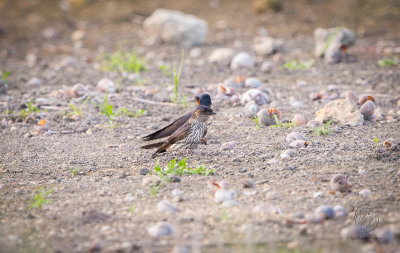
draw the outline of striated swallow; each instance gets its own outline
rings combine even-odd
[[[194,112],[191,112],[179,118],[172,123],[165,127],[153,133],[142,138],[145,141],[149,141],[167,137],[174,133],[174,132],[188,121]],[[196,100],[197,105],[208,106],[209,108],[212,104],[211,101],[211,97],[206,93],[202,93],[195,97],[195,102]],[[202,141],[205,142],[205,140]]]
[[[166,141],[162,142],[155,143],[143,146],[140,148],[149,149],[158,147],[157,151],[152,155],[153,158],[157,156],[157,154],[172,150],[185,149],[194,149],[201,143],[204,136],[207,130],[207,122],[210,116],[216,114],[210,107],[201,105],[196,108],[196,109],[192,114],[190,118],[169,137]]]

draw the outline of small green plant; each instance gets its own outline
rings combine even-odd
[[[129,209],[131,213],[134,213],[135,209],[135,208],[134,204],[131,204]]]
[[[136,55],[135,49],[133,49],[129,52],[123,51],[120,50],[112,54],[105,55],[101,66],[103,71],[118,71],[122,73],[126,73],[133,72],[138,75],[139,75],[141,71],[145,71],[145,61]]]
[[[177,73],[175,65],[173,65],[173,78],[174,82],[173,91],[174,93],[171,99],[172,102],[177,103],[181,103],[187,106],[186,96],[182,93],[182,100],[179,100],[179,83],[182,70],[184,61],[184,52],[182,49],[181,55],[181,59],[179,68]]]
[[[276,124],[275,125],[271,125],[268,127],[272,127],[274,128],[279,127],[283,127],[290,128],[288,127],[293,127],[296,125],[293,122],[283,123],[280,122],[278,116],[274,114],[272,116],[275,121]]]
[[[75,176],[81,171],[78,169],[72,168],[71,171],[73,176]]]
[[[30,101],[24,105],[26,105],[26,108],[21,110],[19,113],[19,116],[24,119],[29,116],[29,115],[33,113],[40,112],[40,109],[38,107],[34,106],[32,101]]]
[[[47,203],[51,202],[51,199],[46,198],[52,193],[52,189],[49,189],[45,186],[39,189],[40,190],[35,191],[35,194],[30,201],[31,203],[29,207],[29,210],[35,207],[40,208],[38,209],[42,210],[42,206]]]
[[[84,106],[88,101],[90,97],[88,97],[77,107],[71,103],[70,102],[70,107],[75,111],[70,113],[69,113],[65,116],[70,116],[75,114],[76,115],[82,116],[83,115],[83,111],[82,110]]]
[[[331,132],[330,125],[333,121],[334,120],[330,120],[327,122],[322,126],[320,127],[313,127],[314,130],[313,133],[319,135],[317,136],[325,135],[323,136],[328,136],[328,133]]]
[[[254,120],[256,127],[256,129],[261,129],[261,126],[259,117],[255,114],[254,116]]]
[[[0,71],[0,77],[1,77],[0,79],[7,83],[8,83],[8,78],[11,74],[11,72],[9,71]]]
[[[384,59],[382,59],[378,60],[377,64],[381,67],[385,67],[396,66],[399,64],[399,61],[395,60],[397,59],[386,58]]]
[[[164,65],[162,65],[159,67],[163,74],[164,75],[168,77],[172,76],[172,74],[170,68]]]
[[[124,115],[131,117],[137,117],[142,115],[147,112],[144,110],[137,110],[136,112],[132,112],[128,110],[128,109],[124,107],[119,107],[115,112],[114,110],[114,106],[110,103],[108,101],[108,95],[106,91],[105,96],[103,103],[100,104],[96,104],[96,105],[100,111],[100,113],[105,115],[107,118],[111,126],[113,127],[113,122],[115,117],[121,114]]]
[[[170,181],[171,177],[176,175],[180,176],[185,174],[188,175],[201,175],[205,176],[214,174],[215,170],[211,169],[207,169],[205,166],[201,165],[196,166],[195,168],[191,168],[187,166],[187,157],[186,157],[181,160],[177,163],[177,158],[170,160],[165,168],[161,168],[157,161],[155,168],[154,169],[157,175],[161,178],[166,181]]]
[[[301,61],[297,62],[296,60],[291,60],[283,65],[284,68],[288,70],[304,70],[308,69],[314,64],[314,60],[305,61]]]

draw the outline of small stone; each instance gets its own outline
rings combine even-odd
[[[269,214],[279,214],[282,212],[279,209],[272,205],[268,203],[263,203],[258,205],[253,208],[253,212]]]
[[[227,208],[235,206],[238,206],[238,204],[236,200],[226,200],[228,201],[224,201],[221,205],[221,207]]]
[[[359,195],[363,196],[367,196],[371,195],[371,191],[368,189],[364,189],[360,191],[359,194]]]
[[[8,85],[5,81],[1,80],[0,81],[0,94],[7,94],[8,89]],[[1,75],[0,77],[1,79]]]
[[[282,46],[282,42],[274,39],[270,37],[266,37],[262,36],[264,37],[255,37],[253,46],[256,53],[261,56],[266,56],[271,55],[275,53],[279,50],[280,50]]]
[[[253,101],[258,105],[260,106],[268,103],[269,102],[269,98],[267,94],[259,89],[254,88],[249,90],[244,93],[241,100],[242,104],[245,104],[251,101]]]
[[[210,191],[215,192],[221,189],[225,190],[229,190],[230,189],[230,185],[229,182],[225,181],[218,181],[208,180],[207,182],[207,186]]]
[[[343,240],[367,240],[371,237],[370,232],[368,229],[362,226],[353,226],[345,228],[342,229],[340,234]]]
[[[306,126],[309,127],[313,128],[316,127],[322,126],[321,122],[314,120],[310,120],[309,123],[308,121]]]
[[[270,165],[276,164],[280,161],[274,158],[273,158],[269,160],[268,160],[266,164],[269,165]]]
[[[257,111],[258,113],[260,109],[259,106],[254,102],[256,101],[248,101],[250,102],[246,103],[244,110],[245,108],[245,115],[250,118],[254,118],[257,113]]]
[[[330,188],[332,191],[347,192],[350,188],[351,184],[348,180],[346,176],[342,174],[337,174],[333,176],[330,181]]]
[[[229,63],[231,60],[234,54],[234,50],[229,48],[216,48],[218,49],[214,49],[208,58],[208,61],[212,63]]]
[[[117,90],[116,89],[115,85],[113,81],[107,78],[102,78],[97,84],[97,89],[101,92],[113,93]]]
[[[339,122],[340,124],[354,126],[363,125],[364,121],[363,115],[357,110],[352,102],[346,99],[337,99],[326,104],[323,108],[316,112],[315,120],[323,123],[333,119]]]
[[[248,171],[247,170],[246,168],[243,168],[239,170],[240,173],[244,173]]]
[[[345,98],[353,102],[354,104],[357,100],[357,94],[353,91],[347,91],[345,94]]]
[[[281,159],[287,159],[294,156],[295,155],[295,151],[291,149],[287,149],[289,150],[285,150],[282,154],[280,154]]]
[[[300,80],[298,81],[297,82],[296,86],[300,88],[303,87],[307,86],[307,82],[305,81]]]
[[[358,172],[358,174],[365,174],[366,172],[367,171],[363,169],[359,169]]]
[[[232,77],[225,79],[223,83],[226,87],[237,88],[243,88],[245,85],[246,78],[242,77],[238,77],[234,78],[235,77]]]
[[[190,251],[186,246],[180,245],[175,245],[171,252],[172,253],[190,253]]]
[[[334,208],[335,213],[335,217],[344,217],[348,215],[347,211],[346,210],[343,206],[339,205],[336,205]]]
[[[275,66],[276,65],[272,62],[270,61],[266,61],[261,64],[261,68],[260,68],[262,72],[267,73],[271,73]]]
[[[324,205],[317,208],[314,213],[316,215],[321,215],[326,219],[331,219],[335,218],[335,212],[333,208],[330,206]]]
[[[340,54],[342,48],[351,46],[354,42],[356,37],[353,31],[347,28],[336,27],[334,28],[326,29],[322,28],[318,28],[314,30],[315,49],[315,53],[316,57],[320,57],[324,56],[328,52],[339,52]]]
[[[191,49],[189,53],[190,57],[195,58],[197,58],[201,56],[202,52],[201,48],[194,48],[192,49]]]
[[[245,86],[247,87],[254,88],[258,88],[262,86],[262,85],[261,81],[256,78],[247,78],[245,81]]]
[[[82,84],[81,83],[77,83],[71,88],[66,90],[66,95],[71,98],[76,98],[84,96],[88,91],[86,87]]]
[[[370,95],[366,95],[364,94],[359,96],[359,101],[357,102],[361,105],[365,104],[364,103],[368,101],[371,101],[375,104],[376,103],[374,97]]]
[[[85,31],[81,30],[77,30],[73,32],[71,36],[71,39],[76,42],[77,41],[81,40],[85,37],[86,33]]]
[[[251,68],[255,66],[255,62],[251,56],[248,53],[244,52],[240,52],[232,59],[231,64],[231,68],[234,70],[242,68]]]
[[[142,168],[140,171],[140,175],[146,175],[151,172],[150,171],[150,170],[146,168]]]
[[[384,118],[383,113],[381,109],[382,108],[376,108],[374,114],[371,118],[375,118],[377,120],[383,120]]]
[[[254,0],[252,5],[254,12],[259,13],[263,13],[269,10],[272,10],[276,12],[283,10],[283,1],[281,0]]]
[[[34,77],[30,79],[27,83],[28,86],[37,86],[41,84],[42,82],[42,80],[36,77]]]
[[[398,145],[399,144],[397,140],[393,138],[388,138],[388,139],[384,141],[385,146],[386,148],[391,150],[395,149]]]
[[[266,126],[268,126],[276,124],[275,120],[272,118],[270,113],[267,109],[263,109],[257,113],[257,116],[259,124]]]
[[[173,229],[172,228],[168,223],[164,222],[158,222],[158,223],[148,229],[148,234],[153,237],[158,237],[170,235],[173,233]]]
[[[313,198],[317,198],[324,197],[325,193],[324,195],[324,192],[316,192],[313,194]]]
[[[370,120],[374,114],[376,108],[375,103],[370,100],[368,100],[361,106],[360,111],[363,116],[364,116],[364,120]]]
[[[310,223],[314,223],[318,224],[323,222],[324,220],[324,216],[320,214],[308,214],[305,219]]]
[[[243,184],[243,187],[246,188],[255,188],[255,184],[256,185],[254,181],[250,179],[246,180],[245,181]]]
[[[159,177],[152,175],[150,176],[144,177],[142,181],[142,185],[145,187],[156,186],[160,184],[160,182],[161,182]]]
[[[290,143],[294,141],[299,140],[307,141],[305,137],[300,133],[298,132],[293,132],[288,135],[287,134],[286,141],[286,142]]]
[[[372,235],[374,239],[380,243],[388,244],[394,241],[395,237],[393,233],[389,230],[384,228],[380,228],[373,231],[373,235]]]
[[[295,114],[292,120],[293,123],[297,126],[302,126],[306,125],[307,121],[306,121],[305,117],[299,114]]]
[[[303,106],[303,104],[299,100],[292,96],[290,97],[289,98],[289,103],[292,107],[297,108],[299,108]]]
[[[183,195],[183,191],[182,191],[178,189],[174,189],[172,192],[172,195],[177,196],[182,196]]]
[[[173,183],[180,183],[181,182],[181,178],[177,176],[173,176],[170,178],[170,182]]]
[[[157,209],[159,212],[174,213],[178,211],[179,209],[168,200],[165,199],[165,200],[160,201],[157,205]]]
[[[304,148],[308,146],[308,143],[306,141],[302,140],[296,140],[292,142],[289,145],[289,147],[294,148]]]
[[[236,192],[233,190],[229,190],[221,189],[217,191],[216,191],[214,195],[214,201],[217,203],[222,203],[226,201],[233,200],[236,196]]]
[[[232,148],[238,143],[234,141],[230,141],[232,142],[227,142],[222,144],[220,148],[220,151],[230,150],[234,149]]]

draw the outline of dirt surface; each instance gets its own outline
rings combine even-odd
[[[208,2],[200,4],[195,1],[92,1],[63,12],[56,1],[0,1],[0,60],[0,71],[10,71],[8,93],[0,95],[1,132],[0,141],[0,252],[93,252],[97,250],[125,252],[168,252],[175,246],[187,246],[194,252],[272,252],[293,248],[293,252],[395,252],[399,244],[400,218],[400,150],[380,152],[375,137],[381,142],[389,138],[400,140],[400,121],[395,115],[400,109],[400,66],[383,68],[376,65],[377,60],[386,57],[384,48],[400,48],[399,7],[397,1],[383,1],[380,6],[368,1],[285,1],[285,11],[254,15],[250,1],[220,1],[218,8],[212,8]],[[315,135],[312,128],[302,127],[257,129],[253,119],[244,116],[244,105],[232,105],[229,99],[217,94],[217,84],[235,76],[255,77],[263,82],[263,89],[269,92],[273,107],[277,107],[282,113],[282,120],[290,120],[296,114],[301,114],[311,121],[326,102],[311,100],[309,94],[321,92],[343,96],[347,91],[372,95],[383,114],[383,119],[365,122],[363,126],[351,127],[333,123],[327,137]],[[186,49],[181,83],[188,100],[188,107],[170,103],[172,77],[164,74],[159,67],[161,62],[169,67],[179,64],[181,49],[175,45],[143,45],[142,21],[158,7],[175,9],[197,15],[209,22],[209,34],[198,58],[190,56],[190,49]],[[271,36],[284,40],[283,62],[312,59],[314,46],[312,32],[317,27],[330,27],[343,24],[354,30],[358,36],[356,43],[349,51],[356,61],[329,65],[318,59],[309,70],[289,71],[278,66],[270,73],[260,72],[260,64],[273,57],[257,57],[252,49],[253,39],[263,27]],[[201,89],[211,94],[216,115],[210,119],[207,137],[208,143],[193,151],[170,153],[151,159],[152,150],[141,150],[141,138],[194,108],[193,98]],[[378,229],[389,229],[396,237],[387,244],[355,240],[343,241],[340,236],[341,229],[353,225],[354,210],[361,203],[367,203],[379,216]],[[188,156],[188,166],[202,165],[215,170],[214,176],[182,175],[180,183],[167,183],[158,188],[156,194],[141,183],[151,175],[142,175],[143,168],[153,172],[157,161],[162,167],[176,156],[179,160]],[[142,86],[116,72],[103,72],[99,66],[103,54],[135,45],[137,54],[147,59]],[[109,95],[110,102],[116,107],[125,107],[131,110],[144,109],[147,113],[139,117],[116,117],[113,129],[94,104],[104,100],[104,94],[96,90],[97,81],[106,77],[113,79],[119,90]],[[238,52],[245,51],[255,56],[257,67],[250,70],[231,70],[228,66],[208,64],[207,57],[216,47],[229,47]],[[286,220],[299,212],[310,214],[321,205],[341,205],[348,211],[348,216],[313,224],[289,225]],[[237,194],[237,206],[225,208],[215,202],[206,184],[210,180],[227,180]],[[67,116],[70,102],[80,103],[83,99],[70,99],[64,90],[79,82],[90,87],[90,101],[84,108],[82,117]],[[309,142],[309,147],[296,150],[296,155],[288,160],[280,160],[280,154],[287,149],[285,137],[293,131],[301,132]],[[340,173],[347,175],[352,184],[350,192],[343,194],[329,192],[329,181],[333,175]],[[174,214],[157,212],[157,203],[164,199],[174,200],[173,189],[183,190],[183,202],[173,202],[180,210]],[[174,229],[173,235],[154,239],[148,235],[148,228],[160,221],[167,221]],[[50,201],[39,208],[29,209],[33,195],[44,186],[51,188]],[[41,110],[24,121],[9,117],[5,113],[17,114],[29,100]],[[282,214],[259,214],[252,209],[264,201],[278,207]],[[238,142],[232,150],[220,151],[220,145],[232,141]],[[251,178],[256,184],[255,188],[243,189],[243,183]],[[46,38],[42,33],[48,28],[55,29],[56,35]],[[84,30],[84,38],[77,40],[72,36],[76,30]],[[36,86],[27,84],[32,77],[39,77],[42,82]],[[290,97],[294,97],[304,105],[298,108],[290,104]],[[153,104],[138,102],[136,98],[167,103]],[[371,195],[361,196],[359,191],[369,188]],[[45,131],[39,126],[41,118],[47,122]],[[249,88],[239,88],[236,93],[243,94]],[[266,163],[274,157],[279,161],[274,164]],[[221,20],[226,21],[227,27],[221,29]],[[298,81],[304,81],[306,85],[298,87]],[[36,62],[30,64],[31,57],[36,57]]]

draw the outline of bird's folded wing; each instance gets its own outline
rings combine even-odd
[[[153,158],[157,153],[161,153],[166,151],[170,146],[179,141],[185,138],[186,138],[189,133],[191,126],[191,125],[187,123],[182,126],[177,130],[169,137],[167,142],[162,145],[153,155]]]
[[[167,126],[153,133],[142,138],[143,140],[147,141],[154,140],[170,136],[178,129],[186,123],[190,117],[191,117],[192,113],[189,113],[185,115],[174,121],[174,122]]]

